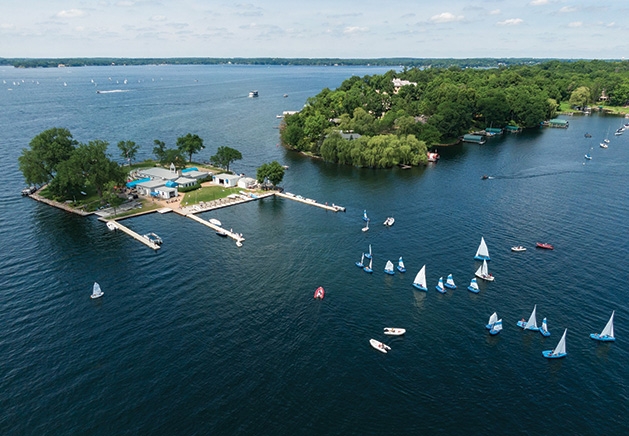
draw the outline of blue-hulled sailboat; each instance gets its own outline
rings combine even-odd
[[[533,310],[527,322],[525,322],[523,318],[522,320],[517,322],[517,325],[525,330],[529,330],[538,331],[539,329],[536,322],[536,305],[535,305]]]
[[[356,262],[355,261],[356,266],[360,268],[364,268],[364,260],[365,256],[364,252],[361,256],[361,260]]]
[[[369,244],[369,251],[363,255],[365,255],[365,258],[370,259],[372,258],[372,251],[371,244]]]
[[[490,317],[488,322],[489,323],[485,325],[486,329],[491,330],[491,329],[496,322],[498,321],[498,317],[496,312],[494,312]]]
[[[417,274],[413,282],[413,286],[418,289],[422,291],[426,291],[428,290],[426,286],[426,277],[425,270],[426,266],[424,265]]]
[[[564,333],[555,349],[543,351],[542,353],[544,357],[549,359],[560,358],[567,356],[566,347],[566,337],[567,329],[565,329]]]
[[[436,290],[440,292],[441,293],[445,293],[446,291],[445,287],[444,289],[443,277],[440,277],[437,285],[436,286]]]
[[[449,289],[456,289],[456,286],[453,279],[453,275],[451,274],[450,273],[447,277],[446,284],[445,282],[445,287]]]
[[[384,271],[386,274],[393,275],[395,274],[394,267],[393,263],[389,260],[388,260],[385,266]]]
[[[368,266],[364,266],[364,271],[368,273],[373,273],[372,264],[373,259],[370,259],[369,265]]]
[[[403,259],[401,256],[398,261],[397,270],[401,273],[405,273],[406,271],[405,265],[404,264]]]
[[[474,259],[479,260],[485,260],[489,261],[491,259],[490,258],[487,246],[485,242],[484,237],[481,237],[481,241],[476,253]]]
[[[475,293],[479,293],[479,289],[476,278],[472,278],[470,284],[467,289],[472,292]]]
[[[607,342],[615,341],[613,321],[615,311],[613,311],[611,316],[608,322],[601,333],[596,333],[590,334],[590,337],[595,340]]]
[[[502,329],[502,319],[499,319],[494,323],[492,327],[489,331],[490,335],[497,335]]]
[[[366,209],[365,211],[364,209],[363,215],[363,219],[364,221],[368,221],[369,219],[367,215]]]
[[[540,333],[545,337],[551,336],[550,335],[550,333],[547,327],[547,319],[545,318],[543,318],[542,324],[540,328],[539,329]]]

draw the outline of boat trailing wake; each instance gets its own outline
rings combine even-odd
[[[551,176],[573,173],[579,172],[574,170],[561,170],[559,171],[555,171],[542,173],[530,174],[503,175],[489,176],[488,175],[487,179],[526,179]]]

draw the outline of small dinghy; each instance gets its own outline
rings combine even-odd
[[[369,220],[367,220],[365,227],[362,228],[362,231],[365,232],[369,230]]]
[[[489,331],[490,335],[497,335],[502,329],[502,319],[499,319],[494,323],[492,327]]]
[[[467,289],[472,292],[475,293],[479,293],[479,289],[476,278],[472,278],[470,284]]]
[[[207,220],[211,223],[217,226],[222,226],[222,224],[218,219],[212,218],[211,219]]]
[[[361,260],[356,262],[355,261],[356,266],[360,268],[364,268],[364,260],[365,256],[364,252],[361,256]]]
[[[440,277],[437,285],[436,286],[436,290],[441,293],[445,293],[446,291],[445,287],[444,289],[443,277]]]
[[[413,282],[413,286],[418,289],[422,291],[426,291],[428,290],[426,286],[426,277],[425,270],[426,266],[424,265],[417,274]]]
[[[402,328],[397,328],[385,327],[384,330],[384,334],[386,335],[395,336],[399,336],[405,334],[406,330]]]
[[[404,264],[403,259],[401,256],[398,261],[397,270],[401,273],[405,273],[406,271],[405,265]]]
[[[545,318],[543,318],[542,325],[539,329],[540,333],[545,337],[551,336],[547,326],[547,319]]]
[[[450,273],[447,277],[446,284],[445,282],[445,287],[449,289],[456,289],[456,286],[453,279],[453,275],[451,274]]]
[[[526,251],[526,248],[524,246],[520,245],[516,246],[511,247],[511,251],[516,252],[521,252]]]
[[[545,358],[551,359],[558,358],[562,358],[567,355],[566,348],[566,336],[567,330],[566,328],[558,344],[555,349],[543,351],[542,354]]]
[[[518,326],[525,330],[529,330],[536,331],[540,329],[537,325],[536,320],[536,305],[535,305],[533,310],[527,322],[523,319],[517,322],[517,326]]]
[[[590,334],[590,337],[595,340],[607,342],[615,341],[613,321],[615,311],[613,311],[611,316],[608,322],[601,333],[596,333]]]
[[[489,323],[485,325],[486,329],[491,330],[491,329],[496,322],[498,321],[498,317],[496,312],[494,312],[490,317],[488,322]]]
[[[554,246],[553,245],[549,243],[545,243],[537,242],[536,245],[536,247],[549,250],[553,250],[554,248]]]
[[[323,299],[325,294],[325,291],[323,287],[319,287],[315,290],[314,295],[314,299]]]
[[[372,264],[373,259],[370,259],[369,265],[368,266],[364,266],[363,270],[368,273],[373,273]]]
[[[394,224],[395,220],[393,217],[387,217],[383,224],[386,226],[390,227]]]
[[[385,273],[390,275],[394,275],[395,274],[394,267],[393,263],[389,260],[386,264],[384,270]]]
[[[91,295],[90,298],[95,299],[102,297],[104,294],[104,293],[101,289],[99,284],[96,281],[93,286],[93,290]]]
[[[370,343],[373,348],[381,352],[386,354],[391,348],[387,345],[381,342],[374,339],[370,339]]]

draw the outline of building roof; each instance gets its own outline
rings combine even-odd
[[[152,167],[154,168],[142,169],[138,170],[138,173],[144,176],[163,179],[168,180],[174,180],[179,177],[178,173],[162,168],[156,167]]]
[[[139,183],[135,186],[150,189],[154,189],[163,186],[165,186],[166,182],[165,180],[151,180],[140,183]]]
[[[184,177],[183,176],[178,178],[175,181],[176,183],[181,185],[183,184],[196,183],[196,179],[192,178]]]
[[[209,174],[208,172],[198,171],[200,170],[192,169],[194,170],[184,171],[182,169],[182,176],[186,176],[184,177],[189,178],[197,179],[205,177]]]
[[[241,176],[232,174],[222,173],[220,174],[211,176],[214,178],[212,179],[221,179],[233,181],[231,180],[237,180],[241,178]]]

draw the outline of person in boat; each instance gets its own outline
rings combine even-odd
[[[483,180],[485,180],[489,178],[489,177],[488,175],[484,175],[480,178]]]

